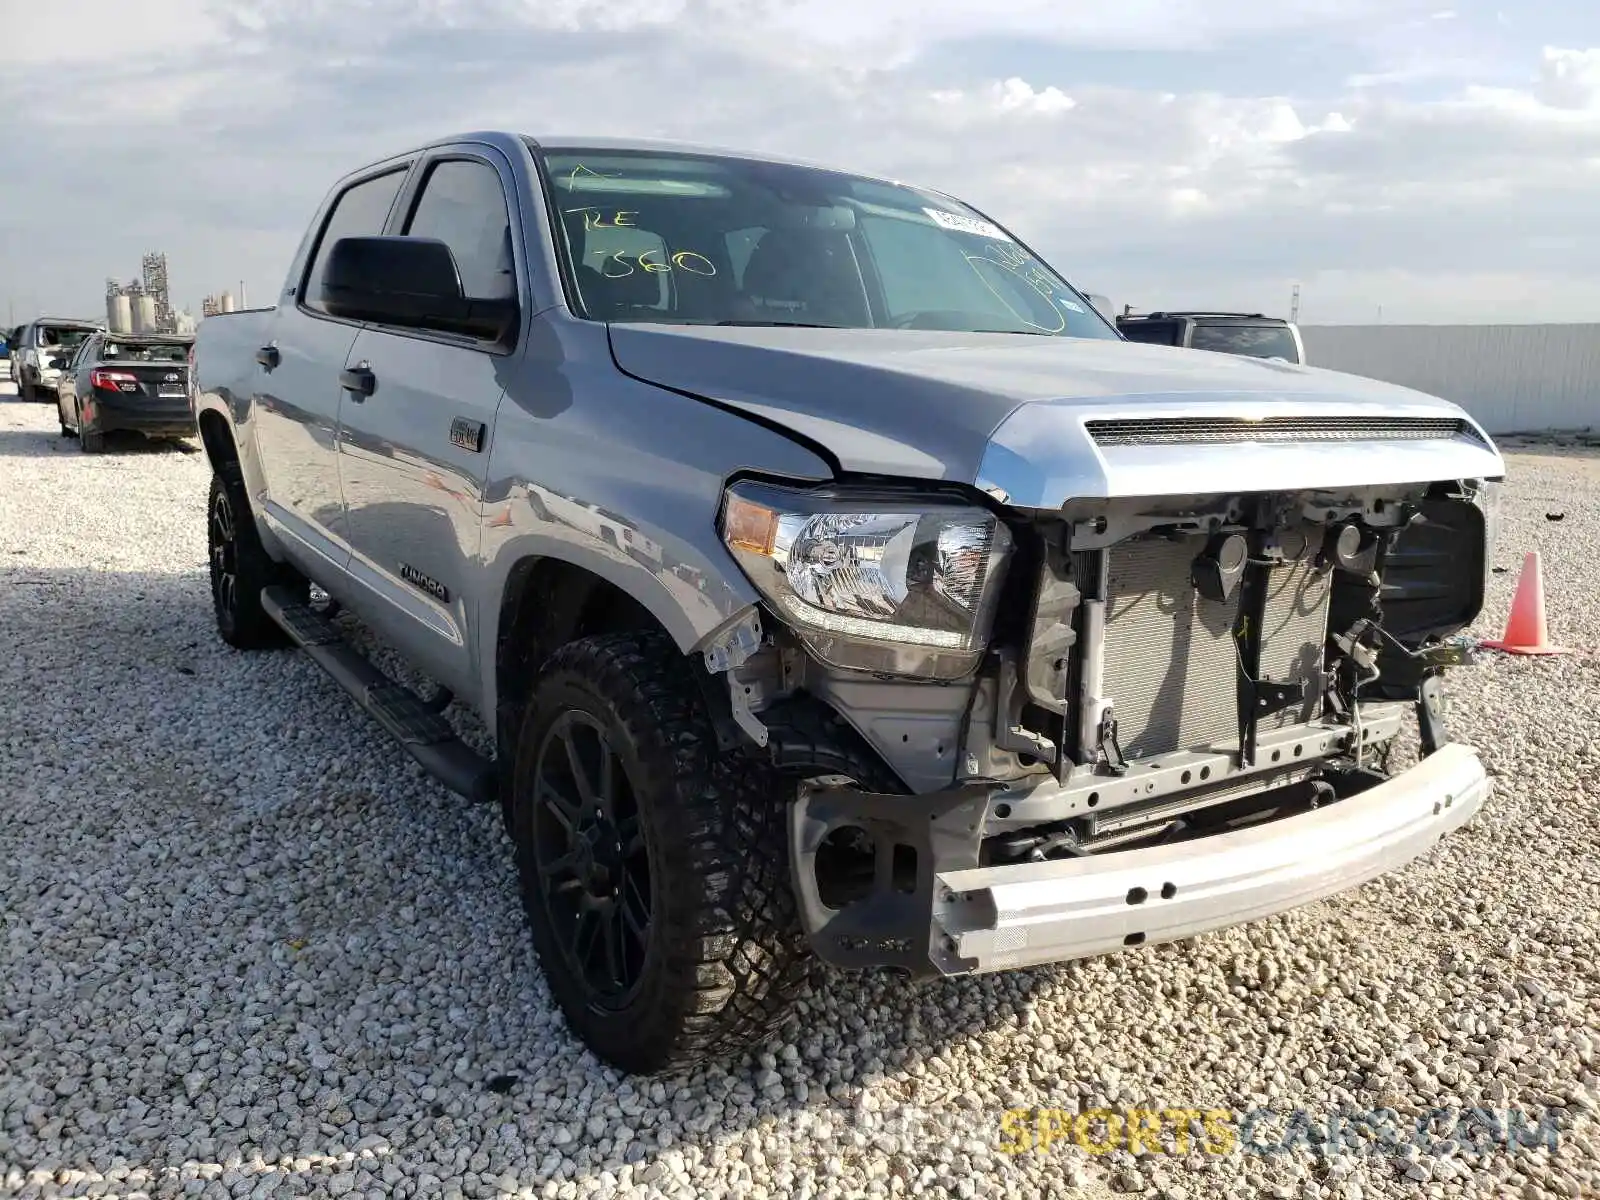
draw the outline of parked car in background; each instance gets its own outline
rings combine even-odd
[[[1298,327],[1291,322],[1257,313],[1193,312],[1158,311],[1139,315],[1126,315],[1115,318],[1117,327],[1130,341],[1227,353],[1248,357],[1271,359],[1297,364],[1305,364],[1304,350]]]
[[[56,360],[71,357],[88,338],[104,327],[99,323],[74,319],[42,317],[20,328],[12,357],[13,376],[20,397],[25,401],[47,401],[52,398],[61,368],[53,365]]]
[[[269,309],[207,318],[195,343],[194,400],[213,475],[206,532],[217,634],[241,651],[296,643],[419,763],[463,797],[500,802],[540,963],[572,1027],[599,1056],[628,1071],[652,1071],[761,1039],[807,981],[809,954],[839,968],[890,967],[921,977],[1020,968],[1183,938],[1327,897],[1411,861],[1481,808],[1490,783],[1473,749],[1449,741],[1437,689],[1483,599],[1486,545],[1478,482],[1505,474],[1492,440],[1459,407],[1412,390],[1332,372],[1127,343],[1058,272],[987,216],[942,193],[781,160],[685,147],[479,133],[422,146],[352,171],[327,194]],[[311,599],[313,581],[434,683],[421,694],[383,674]],[[441,715],[453,700],[478,711],[495,733],[492,762]],[[1408,721],[1418,732],[1418,760],[1386,754]],[[1454,903],[1460,880],[1439,878],[1434,904]]]
[[[190,437],[197,431],[188,392],[189,360],[194,337],[186,335],[131,335],[94,333],[68,357],[59,355],[53,361],[60,373],[55,390],[62,436],[77,436],[85,453],[103,451],[107,433],[137,432],[151,439]]]

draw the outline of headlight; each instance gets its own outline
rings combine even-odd
[[[745,482],[727,490],[721,523],[724,542],[768,601],[822,660],[842,667],[924,677],[956,678],[972,670],[986,647],[1011,539],[1007,528],[985,509],[893,498],[819,494]]]

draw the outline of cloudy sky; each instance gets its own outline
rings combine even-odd
[[[1139,307],[1226,306],[1286,313],[1292,284],[1302,284],[1302,322],[1423,321],[1600,320],[1600,10],[1586,0],[1346,0],[433,0],[0,0],[0,163],[0,311],[100,313],[106,275],[133,276],[142,250],[166,249],[179,305],[245,280],[255,301],[276,289],[304,223],[332,179],[346,169],[436,135],[476,128],[672,137],[795,155],[951,190],[1013,227],[1081,287]]]

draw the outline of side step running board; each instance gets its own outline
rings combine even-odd
[[[408,688],[389,679],[363,655],[345,641],[329,620],[282,588],[268,586],[260,594],[264,610],[300,647],[363,707],[430,775],[454,792],[476,802],[492,802],[497,796],[497,779],[493,763],[461,741],[445,718],[422,698]]]

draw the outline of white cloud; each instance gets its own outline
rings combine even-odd
[[[105,274],[130,275],[142,250],[165,247],[184,303],[245,277],[254,296],[273,292],[309,214],[335,176],[368,159],[449,131],[484,127],[676,137],[807,157],[942,188],[969,199],[1037,246],[1082,285],[1140,306],[1223,305],[1282,310],[1292,281],[1305,283],[1308,316],[1365,318],[1373,295],[1393,321],[1459,311],[1475,281],[1517,279],[1522,284],[1473,296],[1480,309],[1513,295],[1569,319],[1596,297],[1600,244],[1590,233],[1600,157],[1597,52],[1553,50],[1522,68],[1526,87],[1454,87],[1429,99],[1397,99],[1378,86],[1289,94],[1254,85],[1247,61],[1226,94],[1119,75],[1119,86],[1091,85],[1060,53],[1034,54],[1011,70],[932,71],[922,54],[932,39],[976,30],[1086,45],[1164,46],[1178,35],[1202,43],[1279,32],[1285,49],[1352,15],[1395,39],[1429,16],[1427,5],[1305,0],[1215,5],[1193,0],[1141,0],[1115,7],[1023,0],[987,11],[958,0],[759,0],[237,0],[236,6],[162,0],[193,27],[144,17],[141,52],[74,64],[72,89],[54,89],[60,66],[37,53],[0,80],[0,102],[10,114],[8,160],[29,170],[0,177],[0,277],[19,303],[95,312]],[[1348,47],[1327,64],[1332,79],[1372,72]],[[91,21],[89,0],[57,0],[79,22]],[[82,187],[84,163],[116,187]]]
[[[161,12],[153,12],[154,4],[121,3],[116,0],[50,0],[46,3],[7,3],[0,29],[0,41],[7,64],[20,68],[50,66],[69,68],[95,62],[161,60],[218,42],[224,33],[205,0],[160,0]]]
[[[993,92],[998,109],[1002,112],[1015,112],[1045,114],[1054,114],[1067,111],[1074,107],[1076,102],[1053,85],[1037,90],[1020,78],[1012,77],[994,86]]]
[[[1580,50],[1545,47],[1535,94],[1540,101],[1556,108],[1577,110],[1600,109],[1600,48]]]

